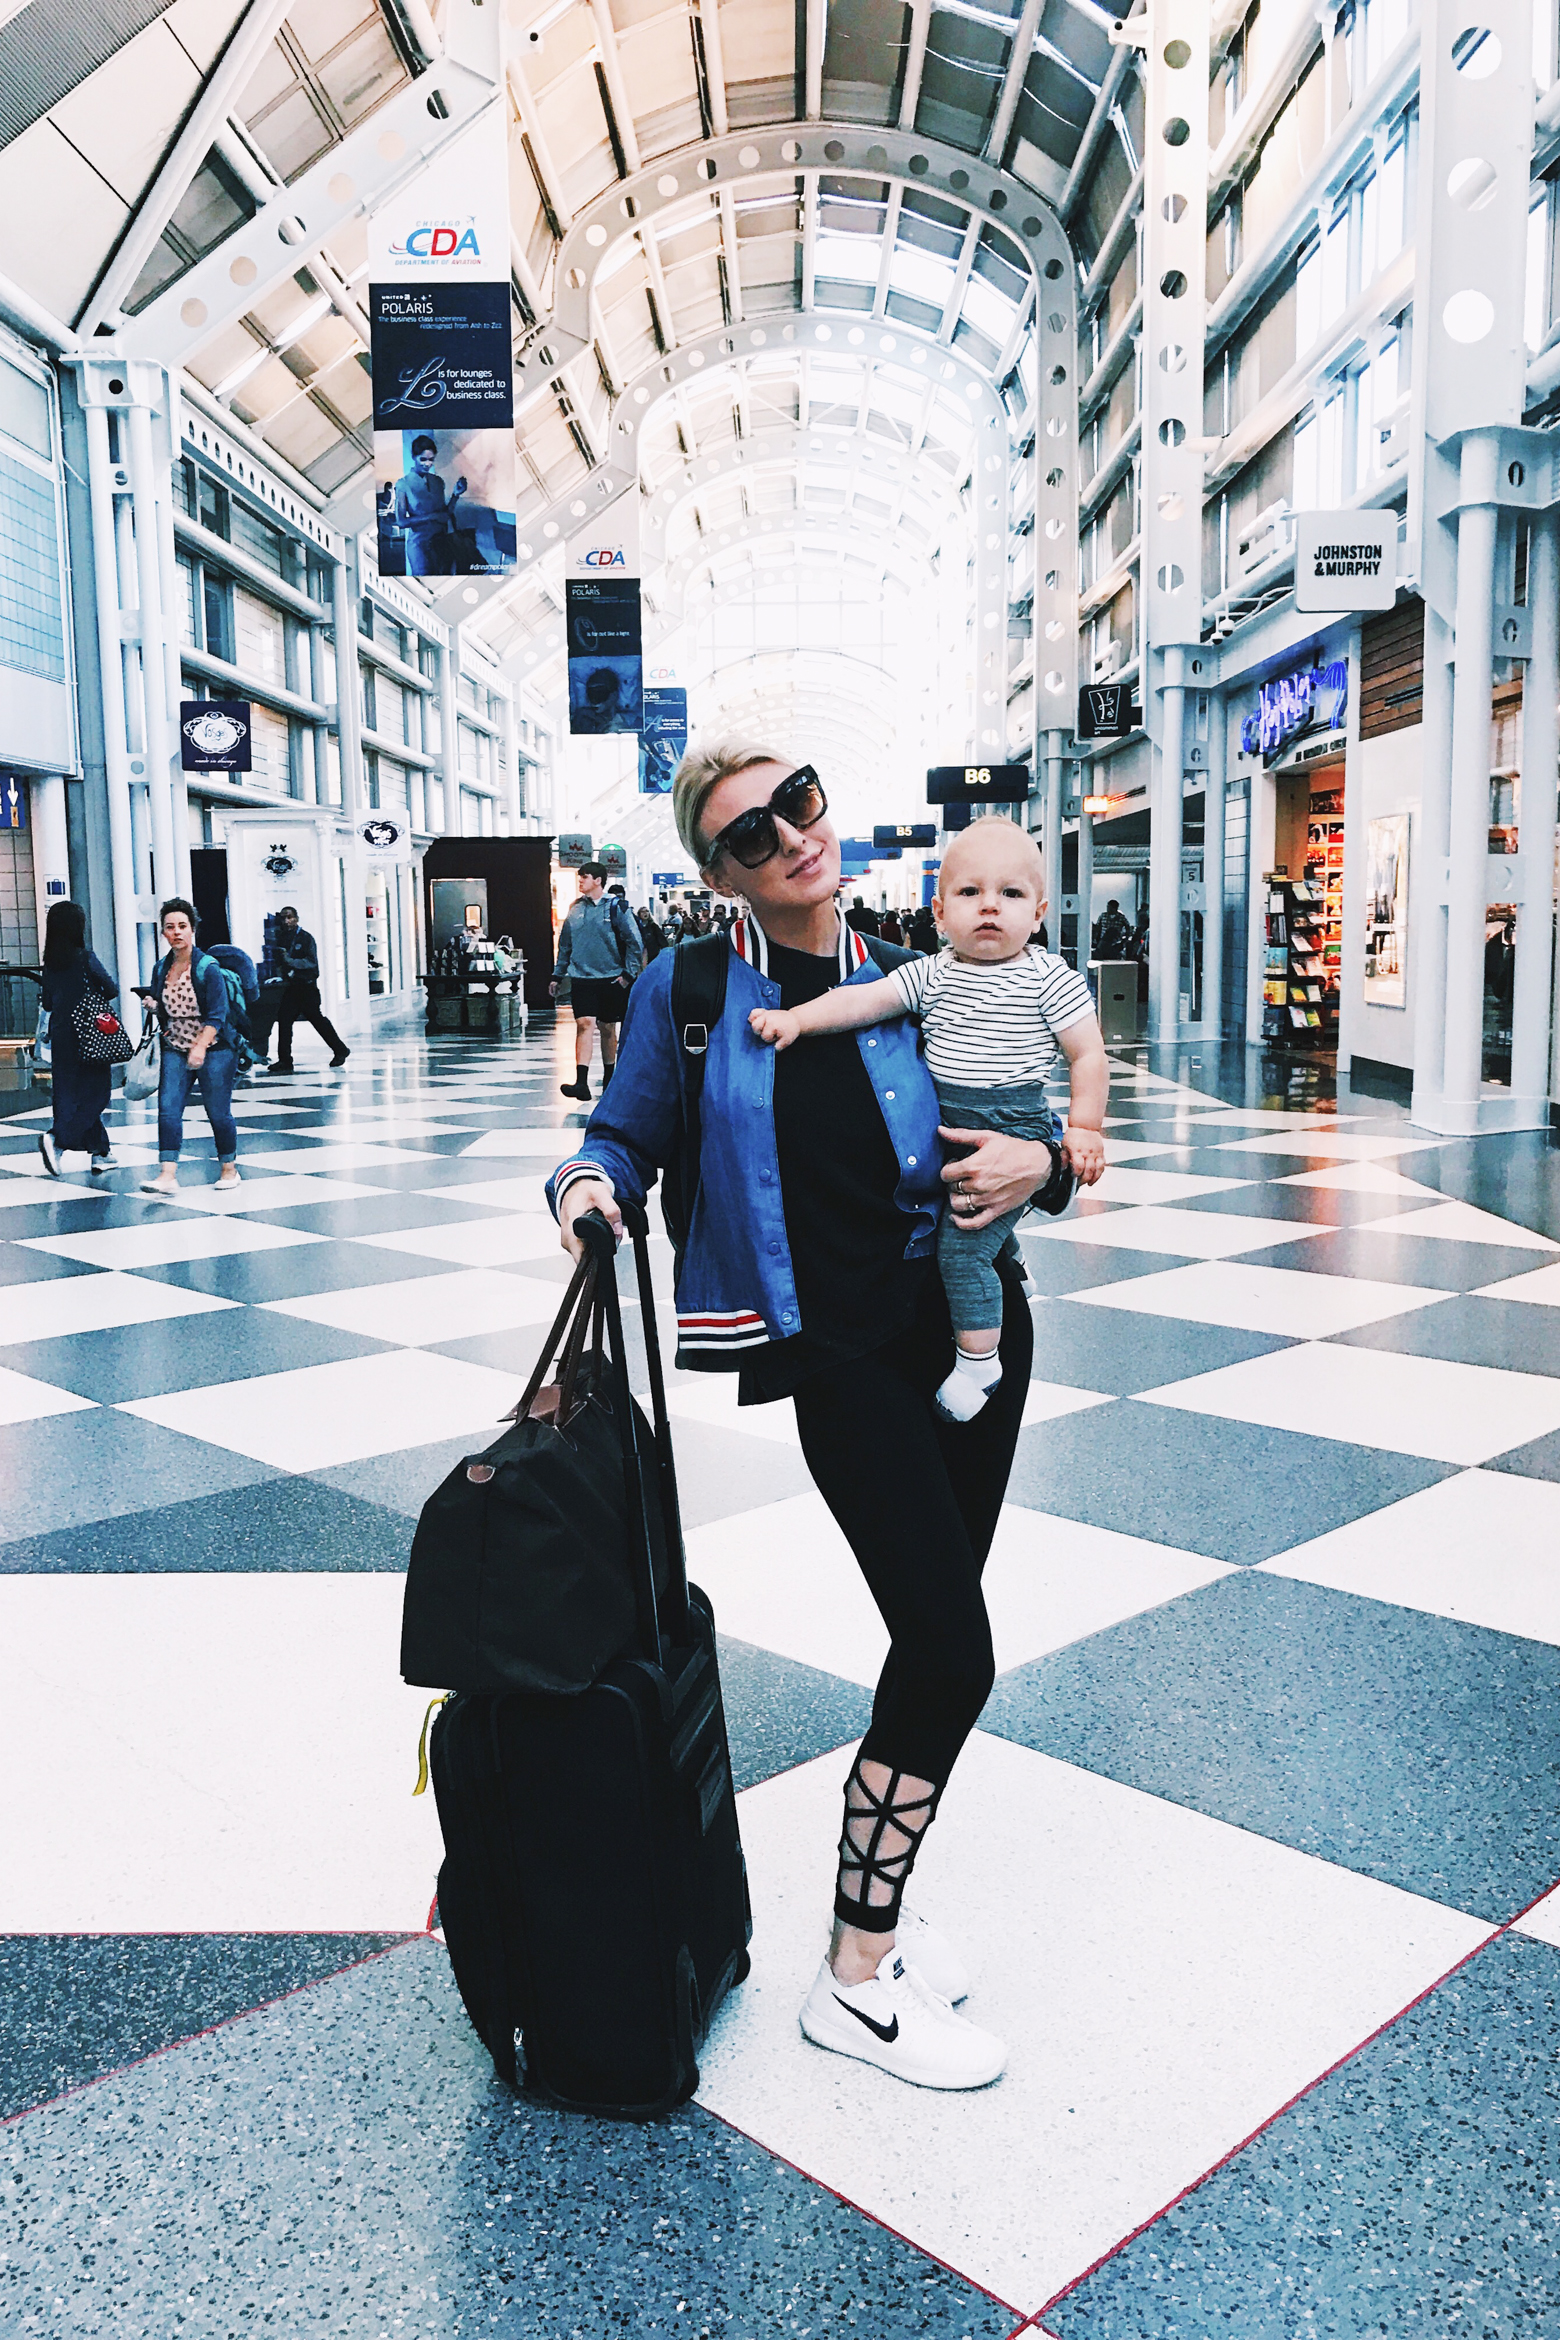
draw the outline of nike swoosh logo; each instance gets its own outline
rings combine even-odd
[[[849,2005],[834,1994],[837,2004],[860,2021],[885,2044],[894,2044],[899,2034],[897,2013],[887,2025],[878,2022],[862,2011]]]

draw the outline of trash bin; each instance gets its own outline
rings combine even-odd
[[[1089,973],[1095,988],[1098,1015],[1102,1036],[1107,1045],[1131,1044],[1138,1038],[1138,964],[1135,960],[1090,962]]]

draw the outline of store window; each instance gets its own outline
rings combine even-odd
[[[231,585],[227,581],[208,570],[204,573],[202,591],[202,611],[204,623],[204,648],[209,656],[234,664],[234,634]]]
[[[202,471],[198,476],[198,522],[209,531],[225,539],[229,536],[230,501],[226,488]]]

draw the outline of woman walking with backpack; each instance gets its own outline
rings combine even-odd
[[[38,1145],[49,1176],[60,1177],[60,1156],[68,1152],[88,1152],[93,1176],[116,1167],[103,1117],[111,1098],[111,1063],[86,1061],[82,1056],[72,1019],[79,1002],[89,997],[106,1006],[118,996],[118,983],[86,945],[84,908],[68,900],[51,904],[47,915],[43,959],[42,1003],[49,1014],[53,1112],[51,1130],[39,1134]]]
[[[230,1103],[237,1064],[229,988],[221,965],[195,945],[196,912],[188,901],[175,897],[162,903],[159,922],[167,950],[142,996],[150,998],[160,1026],[162,1045],[158,1101],[159,1176],[142,1184],[141,1192],[162,1197],[177,1191],[177,1167],[182,1146],[184,1112],[191,1089],[197,1086],[213,1133],[219,1165],[218,1191],[234,1190],[242,1183],[236,1166],[237,1132]]]
[[[1029,1382],[1033,1325],[1014,1258],[1002,1261],[1001,1381],[973,1422],[941,1420],[933,1396],[953,1363],[953,1330],[934,1263],[938,1214],[956,1177],[960,1225],[977,1231],[1045,1186],[1054,1165],[1049,1144],[985,1132],[940,1131],[936,1094],[908,1023],[821,1038],[774,1057],[748,1028],[754,1008],[796,1007],[841,983],[872,982],[907,954],[850,931],[836,910],[841,855],[816,773],[740,744],[685,756],[673,784],[681,840],[713,890],[748,905],[730,928],[723,1009],[701,1033],[703,1074],[697,1178],[677,1263],[680,1367],[740,1371],[739,1403],[793,1397],[804,1460],[859,1562],[892,1638],[869,1729],[847,1778],[831,1942],[799,2016],[808,2039],[922,2085],[959,2090],[989,2084],[1006,2062],[1003,2043],[953,2010],[967,1988],[957,1951],[902,1902],[915,1855],[993,1680],[992,1642],[980,1581],[1009,1476]],[[621,1232],[618,1197],[638,1203],[682,1144],[688,1058],[672,1012],[674,952],[665,952],[638,982],[629,1005],[615,1082],[548,1187],[567,1250],[580,1257],[579,1217],[597,1209]],[[944,1170],[940,1136],[974,1148]]]

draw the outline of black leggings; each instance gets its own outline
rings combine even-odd
[[[892,1639],[859,1756],[943,1787],[995,1679],[990,1629],[980,1580],[1004,1498],[1029,1382],[1033,1345],[1031,1310],[1015,1272],[1003,1264],[1002,1381],[972,1423],[948,1424],[935,1411],[932,1395],[952,1366],[953,1342],[946,1302],[934,1276],[911,1331],[874,1352],[810,1377],[794,1395],[800,1442],[809,1471],[854,1552]]]

